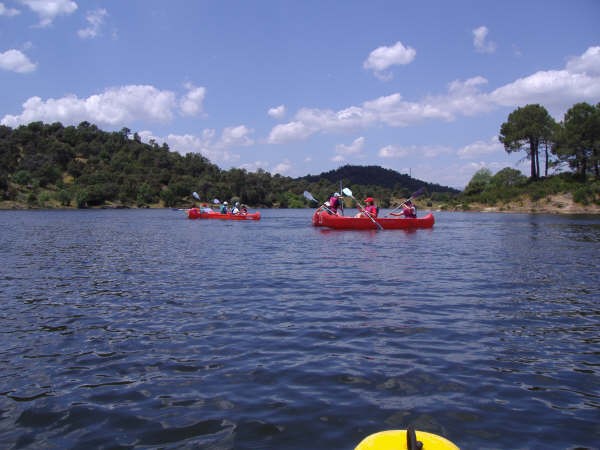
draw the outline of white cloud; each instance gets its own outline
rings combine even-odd
[[[399,41],[392,46],[381,46],[372,51],[364,62],[363,67],[368,70],[373,70],[375,75],[382,79],[386,80],[391,78],[391,73],[385,72],[391,67],[395,65],[405,65],[411,63],[414,59],[416,55],[416,50],[410,47],[406,47]]]
[[[219,142],[217,143],[217,147],[222,148],[228,148],[242,146],[248,146],[253,144],[254,142],[250,136],[254,131],[243,125],[233,127],[227,127],[223,129],[222,135]]]
[[[515,107],[533,103],[540,103],[558,118],[575,103],[584,101],[596,103],[600,97],[600,47],[591,47],[582,55],[571,59],[563,70],[540,71],[500,87],[490,92],[483,91],[489,81],[479,75],[466,80],[456,80],[449,83],[447,92],[439,95],[425,97],[418,101],[405,101],[399,92],[364,102],[361,106],[351,106],[338,111],[323,109],[301,108],[290,123],[276,125],[272,130],[268,142],[274,144],[305,139],[317,133],[329,133],[353,131],[383,124],[392,127],[404,127],[428,120],[438,120],[451,121],[460,116],[470,116],[487,112],[500,107]]]
[[[85,120],[99,125],[124,126],[134,121],[145,120],[157,122],[166,122],[172,119],[176,102],[174,93],[170,91],[161,91],[152,86],[146,85],[129,85],[108,89],[100,94],[95,94],[85,98],[70,95],[60,98],[43,100],[37,96],[29,98],[23,105],[23,112],[19,115],[6,115],[0,122],[1,124],[13,127],[35,121],[53,122],[59,121],[65,124],[77,124]]]
[[[340,144],[336,145],[335,152],[339,155],[356,155],[361,154],[364,148],[365,144],[365,137],[359,137],[353,141],[350,145]]]
[[[8,8],[3,4],[5,3],[0,2],[0,16],[12,17],[17,15],[20,14],[20,11],[16,9],[12,8]]]
[[[165,137],[154,136],[150,131],[145,131],[138,133],[145,142],[149,142],[151,139],[158,143],[166,142],[172,151],[176,151],[182,154],[193,153],[198,153],[209,159],[212,163],[219,164],[233,163],[240,160],[240,155],[236,153],[231,152],[231,149],[236,147],[252,145],[254,142],[250,135],[254,131],[243,125],[224,128],[219,138],[214,129],[204,129],[200,136],[189,134],[180,135],[174,134],[170,134]]]
[[[39,25],[43,27],[48,26],[52,23],[57,16],[62,15],[68,15],[76,11],[78,7],[76,2],[69,0],[20,0],[22,4],[27,6],[39,16],[40,20]]]
[[[494,53],[496,49],[496,44],[493,42],[487,40],[487,36],[489,32],[488,28],[485,26],[480,26],[472,31],[473,35],[473,44],[477,52],[482,53]]]
[[[279,106],[271,108],[268,111],[268,115],[276,119],[280,119],[284,117],[286,112],[286,109],[284,105],[279,105]]]
[[[396,159],[405,157],[409,155],[410,151],[406,148],[399,146],[392,145],[388,145],[381,148],[378,152],[378,156],[382,158],[392,158]]]
[[[260,169],[267,170],[267,168],[271,165],[266,161],[253,161],[255,162],[245,163],[238,166],[242,169],[244,169],[249,172],[256,172]]]
[[[527,104],[540,104],[553,111],[555,117],[559,117],[571,106],[575,103],[585,101],[596,102],[600,97],[600,77],[579,73],[571,73],[566,70],[538,72],[525,78],[519,79],[493,91],[488,95],[494,104],[504,106],[523,106]]]
[[[571,58],[563,70],[556,70],[540,71],[526,77],[518,79],[491,92],[488,97],[494,104],[502,106],[522,106],[527,104],[538,103],[548,108],[555,117],[560,119],[563,113],[575,103],[584,101],[596,103],[600,97],[600,47],[590,47],[580,56]]]
[[[197,114],[203,111],[203,104],[206,93],[206,89],[203,87],[196,87],[190,83],[187,83],[185,86],[188,91],[186,95],[180,100],[180,109],[183,115],[188,116],[192,116]]]
[[[157,142],[166,142],[169,147],[172,151],[176,151],[182,154],[193,153],[198,153],[209,159],[213,163],[217,164],[228,163],[239,160],[239,155],[231,153],[229,150],[223,147],[218,148],[215,142],[214,138],[216,134],[214,129],[205,129],[200,136],[188,134],[182,135],[170,134],[165,137],[158,137],[154,136],[149,132],[144,132],[145,141],[153,139]]]
[[[458,153],[459,158],[464,159],[472,158],[476,156],[494,154],[492,153],[504,152],[504,148],[503,144],[499,141],[497,135],[486,141],[479,140],[473,143],[469,144],[458,150],[457,155]]]
[[[341,163],[347,161],[348,157],[361,158],[365,156],[363,152],[365,145],[365,137],[357,137],[350,145],[340,144],[335,145],[335,154],[330,160],[334,162]]]
[[[581,56],[571,58],[567,64],[566,69],[569,73],[577,74],[575,73],[587,74],[591,76],[600,76],[600,46],[588,48]]]
[[[388,145],[381,148],[378,153],[378,156],[382,158],[399,159],[409,156],[417,155],[428,159],[436,158],[442,155],[452,154],[453,150],[449,147],[445,146],[414,146],[416,145],[408,146]]]
[[[4,52],[0,54],[0,69],[17,72],[18,73],[26,73],[31,72],[36,70],[36,64],[32,63],[26,55],[20,51],[15,49],[11,49]]]
[[[295,121],[285,124],[281,124],[274,127],[271,131],[268,138],[268,142],[274,144],[279,144],[292,141],[302,140],[310,136],[314,131],[309,128],[303,123],[299,121]]]
[[[93,11],[89,11],[86,15],[86,20],[88,23],[88,27],[78,30],[78,34],[81,38],[85,39],[89,39],[97,37],[103,24],[105,19],[108,15],[107,9],[98,9]]]
[[[274,166],[271,172],[274,174],[286,175],[285,174],[289,173],[293,166],[292,165],[289,160],[284,160],[284,161]]]

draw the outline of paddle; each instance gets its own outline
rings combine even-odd
[[[310,201],[316,202],[317,203],[321,203],[316,199],[314,198],[310,192],[306,191],[304,191],[303,196]],[[325,204],[323,204],[318,208],[325,208],[329,213],[334,214]]]
[[[353,195],[352,191],[348,188],[344,188],[343,191],[344,195],[346,195],[352,198],[363,212],[376,224],[379,230],[383,230],[384,229],[382,225],[375,220],[372,216],[358,201]]]
[[[197,192],[194,191],[192,194],[192,195],[196,200],[200,201],[200,198]]]
[[[411,195],[408,199],[403,202],[398,206],[391,211],[386,214],[386,217],[390,215],[395,211],[399,209],[407,203],[408,201],[413,199],[421,195],[425,192],[425,188],[421,186],[421,188],[411,194]]]
[[[411,426],[409,426],[406,431],[407,442],[406,446],[407,450],[422,450],[423,448],[423,443],[417,440],[416,435],[415,429]]]

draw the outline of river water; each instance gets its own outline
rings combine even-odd
[[[163,210],[0,211],[0,304],[0,447],[11,448],[351,449],[372,432],[409,426],[442,435],[464,449],[547,449],[598,448],[600,437],[600,217],[437,212],[434,229],[410,231],[330,231],[311,227],[311,210],[263,210],[260,222],[189,221],[180,211]]]

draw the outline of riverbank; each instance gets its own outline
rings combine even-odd
[[[479,203],[471,203],[467,205],[458,205],[455,207],[444,209],[448,211],[498,212],[511,213],[530,213],[553,214],[600,214],[600,205],[594,204],[585,205],[574,202],[572,193],[551,195],[539,200],[532,200],[528,195],[510,202],[492,206]]]
[[[429,206],[422,205],[418,210],[423,211],[428,209],[458,212],[490,212],[513,213],[568,214],[596,214],[600,215],[600,205],[594,204],[585,205],[574,202],[572,194],[557,194],[535,201],[527,197],[516,199],[512,202],[508,203],[504,203],[492,206],[479,203],[460,204],[450,206],[446,204],[436,204]],[[33,206],[13,201],[0,201],[0,210],[70,209],[76,209],[76,208],[62,206],[56,203],[49,202],[42,206]],[[139,208],[134,205],[108,204],[91,208],[89,209],[152,209],[167,208],[162,204],[158,203]]]

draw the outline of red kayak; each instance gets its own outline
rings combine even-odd
[[[319,227],[327,227],[335,229],[374,230],[380,228],[372,221],[374,220],[385,230],[424,228],[432,228],[434,224],[434,216],[430,213],[420,218],[376,218],[372,220],[367,217],[354,218],[356,217],[339,216],[330,214],[327,211],[319,210],[314,213],[312,220],[313,225]]]
[[[250,213],[245,213],[233,214],[231,213],[223,214],[219,212],[211,211],[200,210],[199,208],[192,208],[186,211],[189,219],[210,219],[233,220],[260,220],[260,212]]]

